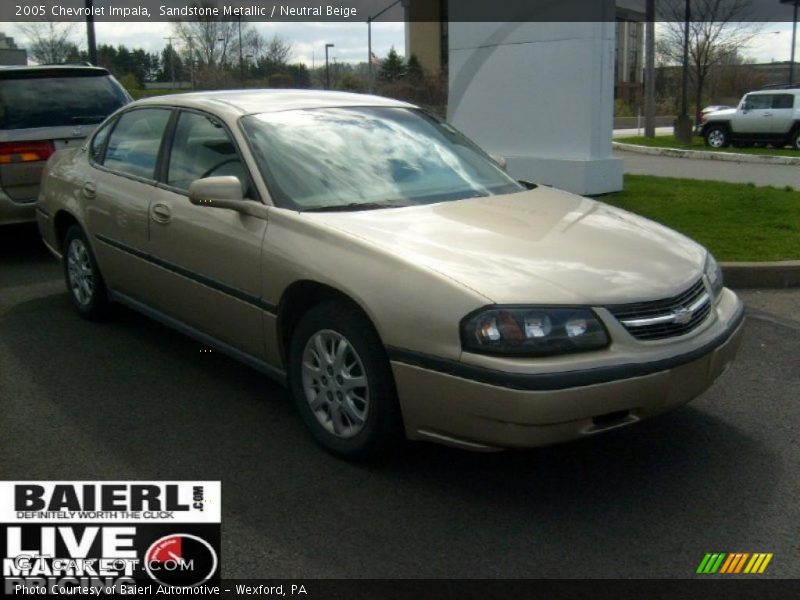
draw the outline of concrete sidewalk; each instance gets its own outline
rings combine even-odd
[[[616,150],[614,156],[623,160],[625,174],[649,175],[742,183],[752,183],[759,186],[792,187],[800,191],[800,170],[795,166],[728,162],[646,155]]]

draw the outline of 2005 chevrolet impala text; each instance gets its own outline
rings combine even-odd
[[[288,90],[199,93],[139,100],[110,116],[83,148],[56,152],[47,165],[37,211],[39,227],[49,249],[63,260],[69,293],[79,313],[90,318],[101,317],[110,301],[123,303],[288,383],[302,417],[317,441],[336,454],[354,458],[380,454],[405,436],[481,450],[549,444],[616,428],[682,405],[707,389],[732,361],[740,341],[743,316],[741,301],[723,285],[719,266],[705,248],[662,226],[599,202],[512,179],[498,164],[453,128],[409,104],[373,96]]]

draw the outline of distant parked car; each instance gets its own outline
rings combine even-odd
[[[336,454],[356,458],[382,453],[401,435],[476,450],[534,446],[583,437],[632,424],[682,405],[707,389],[734,359],[742,334],[743,303],[723,285],[721,270],[708,250],[664,226],[596,201],[516,180],[453,127],[407,103],[375,96],[296,90],[250,90],[184,94],[136,101],[105,121],[82,150],[59,150],[47,164],[37,217],[46,244],[62,261],[69,294],[78,313],[90,319],[102,315],[110,301],[122,303],[288,384],[302,417],[317,441]]]
[[[0,67],[0,225],[35,221],[35,203],[38,196],[41,173],[47,160],[55,150],[80,144],[110,114],[132,100],[124,89],[105,69],[88,66],[61,65],[57,66]]]
[[[763,90],[745,94],[738,107],[709,113],[705,118],[701,132],[708,146],[715,148],[724,148],[731,145],[771,144],[777,146],[791,145],[795,150],[800,150],[800,89],[786,89],[782,90]]]

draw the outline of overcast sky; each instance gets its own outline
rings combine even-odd
[[[335,47],[330,51],[330,55],[340,61],[357,62],[366,60],[367,50],[367,27],[365,23],[255,23],[255,27],[268,38],[276,33],[290,42],[293,48],[292,61],[306,62],[310,67],[313,61],[319,66],[324,60],[324,43],[334,43]],[[170,23],[120,23],[98,22],[96,26],[97,42],[115,45],[123,44],[131,48],[141,47],[151,52],[159,52],[167,42],[163,39],[172,33]],[[784,61],[790,58],[792,23],[766,23],[743,53],[759,62]],[[393,45],[401,54],[405,52],[405,25],[401,22],[374,22],[373,27],[373,51],[380,57],[384,57]],[[21,47],[26,43],[13,23],[1,23],[0,31],[16,38]],[[76,41],[82,42],[85,36],[83,24],[75,24]]]

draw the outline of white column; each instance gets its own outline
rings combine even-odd
[[[622,189],[622,162],[612,156],[612,147],[615,41],[615,22],[582,23],[523,22],[519,23],[485,23],[451,22],[449,26],[449,120],[488,151],[506,157],[509,171],[515,177],[553,186],[580,194],[599,194]]]

